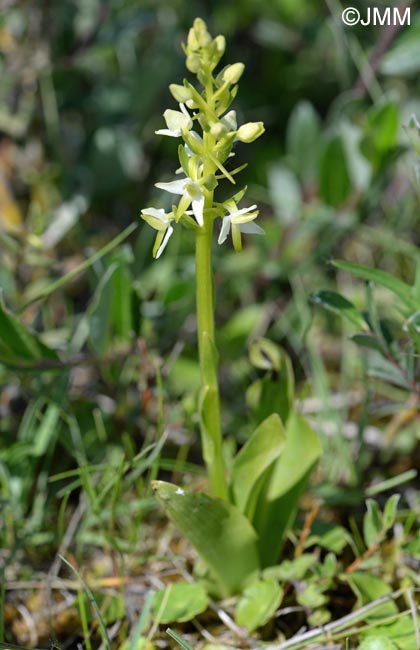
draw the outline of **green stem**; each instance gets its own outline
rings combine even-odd
[[[214,318],[213,283],[211,249],[212,244],[213,222],[209,218],[197,234],[196,241],[196,293],[199,357],[202,381],[201,408],[201,436],[203,453],[212,492],[215,496],[228,500],[228,492],[222,448],[222,440],[219,391],[217,371],[217,350],[215,345],[214,326]],[[206,199],[206,204],[211,205],[213,200],[212,193]]]

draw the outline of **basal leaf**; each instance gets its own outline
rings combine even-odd
[[[231,484],[234,502],[242,512],[246,513],[248,517],[252,517],[251,496],[254,504],[258,496],[257,483],[264,473],[279,456],[285,446],[285,436],[283,424],[278,414],[273,414],[261,423],[244,446],[236,456],[233,464]]]
[[[235,620],[237,624],[246,628],[250,632],[264,625],[273,617],[283,598],[283,590],[276,580],[268,578],[266,579],[256,580],[247,587],[238,603],[235,613]]]
[[[259,537],[259,548],[262,567],[276,565],[286,531],[290,529],[296,515],[299,499],[306,486],[310,474],[320,456],[321,450],[318,436],[301,415],[293,411],[288,420],[286,428],[286,443],[283,452],[272,468],[264,486],[261,490],[253,523]]]
[[[169,517],[193,546],[209,568],[219,587],[220,595],[224,596],[241,592],[245,585],[259,570],[259,563],[256,533],[250,523],[236,506],[202,493],[188,493],[175,485],[161,481],[153,481],[152,486],[156,495],[162,503]]]

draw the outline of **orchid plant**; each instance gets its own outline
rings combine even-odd
[[[236,113],[230,107],[237,93],[239,80],[244,72],[244,63],[237,62],[214,73],[225,50],[225,38],[220,35],[212,39],[203,20],[196,18],[184,48],[187,69],[197,76],[199,90],[186,79],[182,85],[170,84],[170,92],[179,105],[179,110],[168,109],[164,113],[166,128],[158,130],[157,134],[183,140],[178,148],[179,168],[173,181],[156,183],[156,187],[178,198],[168,213],[162,208],[149,207],[142,210],[141,217],[157,231],[153,251],[154,258],[160,258],[176,226],[184,226],[195,235],[196,263],[196,300],[199,358],[202,379],[199,403],[202,449],[212,495],[189,494],[179,487],[157,480],[153,486],[167,513],[194,546],[207,566],[212,590],[220,595],[241,592],[250,579],[257,578],[263,567],[276,564],[282,542],[296,512],[298,498],[319,455],[318,437],[292,407],[293,395],[290,365],[284,353],[268,341],[261,340],[252,356],[263,361],[261,368],[267,371],[267,380],[252,390],[262,403],[271,394],[270,411],[264,406],[259,409],[259,426],[235,458],[232,466],[227,467],[223,451],[214,314],[214,291],[212,265],[213,230],[217,222],[220,226],[217,243],[223,244],[230,234],[235,251],[242,250],[242,234],[264,234],[262,228],[255,223],[259,213],[257,205],[242,205],[247,189],[236,190],[227,200],[218,201],[214,194],[223,178],[235,186],[235,177],[246,165],[231,169],[235,142],[251,143],[264,133],[263,122],[249,122],[238,127]]]

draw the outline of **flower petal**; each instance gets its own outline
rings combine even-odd
[[[265,235],[265,231],[259,226],[252,221],[251,222],[240,224],[240,228],[241,232],[248,234],[252,234]]]
[[[163,239],[156,252],[155,257],[157,259],[159,258],[166,246],[168,241],[174,230],[172,226],[169,226]]]
[[[230,231],[231,223],[230,217],[228,216],[223,218],[222,225],[218,239],[218,244],[222,244],[225,242]]]
[[[204,222],[203,212],[204,208],[204,195],[202,194],[197,198],[195,198],[192,202],[192,209],[197,222],[200,226],[203,226]]]
[[[156,131],[155,130],[155,134],[168,136],[171,137],[180,137],[181,135],[181,131],[179,130],[164,129],[160,129]]]
[[[191,129],[192,125],[192,121],[184,106],[184,111],[181,112],[170,109],[165,110],[163,115],[167,126],[169,130],[174,131],[180,131],[183,129]]]
[[[257,205],[255,204],[247,208],[243,208],[238,210],[232,211],[229,208],[229,206],[227,206],[231,217],[235,217],[239,215],[245,214],[256,210],[257,209]]]
[[[160,189],[167,191],[173,194],[177,194],[181,195],[184,194],[184,189],[186,178],[181,180],[176,180],[171,182],[165,183],[156,183],[155,186]]]

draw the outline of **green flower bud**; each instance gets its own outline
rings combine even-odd
[[[189,50],[193,52],[198,50],[199,49],[199,45],[197,37],[195,31],[194,27],[191,27],[188,33],[187,44],[188,51]]]
[[[193,73],[197,73],[199,70],[201,66],[201,62],[200,57],[196,54],[189,54],[186,59],[186,66],[189,71]]]
[[[194,31],[199,47],[203,48],[208,46],[212,40],[210,35],[207,29],[206,23],[200,18],[196,18],[194,21],[193,26]]]
[[[183,86],[178,84],[170,84],[169,89],[171,93],[175,100],[179,103],[185,103],[192,98],[191,91]]]
[[[233,84],[237,83],[242,75],[245,67],[243,63],[239,62],[229,66],[224,70],[223,75],[223,81]]]
[[[263,122],[250,122],[241,126],[238,130],[236,136],[239,141],[246,143],[251,143],[263,134],[265,130]]]

